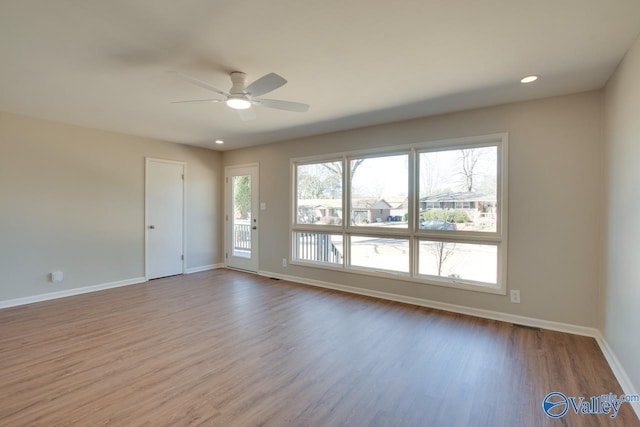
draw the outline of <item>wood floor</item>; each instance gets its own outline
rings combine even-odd
[[[222,269],[167,279],[30,305],[0,310],[0,426],[144,426],[471,426],[640,425],[631,407],[625,402],[615,420],[603,415],[576,415],[571,412],[556,421],[543,414],[542,398],[553,390],[569,396],[591,396],[622,392],[594,339],[549,331],[539,331],[503,323],[304,286]]]

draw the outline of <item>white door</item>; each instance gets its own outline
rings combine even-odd
[[[259,174],[258,165],[250,165],[246,166],[230,167],[225,168],[225,178],[226,210],[225,214],[226,240],[226,266],[256,272],[258,271],[258,237],[259,225],[258,216],[259,194]]]
[[[146,280],[180,274],[184,273],[184,181],[185,163],[179,162],[146,158]]]

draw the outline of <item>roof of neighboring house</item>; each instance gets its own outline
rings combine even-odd
[[[369,205],[369,209],[391,209],[391,208],[390,204],[385,201],[384,199],[380,199]],[[353,205],[357,205],[356,201],[353,201]]]
[[[355,209],[393,209],[392,205],[384,199],[368,198],[360,198],[352,200],[352,208]],[[320,207],[329,208],[342,208],[342,199],[307,199],[305,200],[301,200],[297,203],[299,208],[322,208]]]
[[[393,197],[385,197],[384,200],[390,205],[391,209],[402,209],[408,206],[408,197],[406,196],[395,196]]]
[[[452,202],[461,201],[496,202],[496,195],[479,192],[451,192],[449,193],[444,193],[422,197],[420,200],[422,202]]]
[[[353,199],[351,205],[352,209],[358,209],[362,210],[363,209],[367,210],[372,209],[391,209],[390,205],[383,199],[371,198],[360,198],[358,199]]]
[[[458,201],[477,202],[495,202],[497,196],[480,192],[453,192],[449,193],[444,193],[422,197],[420,202],[454,202]],[[369,198],[360,198],[352,200],[352,209],[364,210],[377,209],[402,209],[407,201],[407,197],[397,196],[399,197],[388,197],[383,199]],[[342,199],[308,199],[304,200],[300,200],[298,204],[298,208],[329,208],[338,209],[342,208]]]
[[[299,200],[298,207],[302,207],[315,208],[319,207],[334,208],[342,208],[342,199],[307,199],[305,200]]]

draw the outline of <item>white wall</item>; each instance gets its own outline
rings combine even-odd
[[[640,37],[631,48],[606,87],[605,94],[606,149],[607,161],[607,224],[606,237],[607,263],[605,287],[606,293],[606,304],[604,316],[604,335],[627,374],[636,391],[640,390],[640,333],[637,328],[640,321],[640,79]]]
[[[222,262],[221,205],[222,177],[221,156],[218,152],[166,142],[85,128],[0,112],[0,301],[144,277],[144,156],[187,161],[187,211],[186,224],[188,269]],[[63,271],[66,280],[56,285],[48,281],[48,274],[55,270]]]
[[[601,91],[506,105],[341,132],[250,148],[223,152],[224,166],[260,162],[260,200],[267,203],[267,211],[260,212],[260,270],[449,303],[589,327],[597,326],[601,255],[602,179],[603,133]],[[522,304],[510,304],[508,297],[298,266],[281,267],[281,258],[289,256],[290,158],[458,137],[498,133],[509,132],[509,213],[508,288],[521,290]]]

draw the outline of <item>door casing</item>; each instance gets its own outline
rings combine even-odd
[[[225,246],[225,266],[253,272],[257,272],[259,268],[259,233],[260,229],[259,208],[259,163],[250,163],[252,164],[235,165],[225,167]],[[233,256],[233,248],[231,247],[233,243],[232,232],[233,217],[232,216],[233,201],[231,199],[233,192],[231,186],[233,176],[246,175],[250,173],[252,175],[251,186],[252,199],[251,206],[251,225],[257,228],[251,232],[251,259],[249,260],[239,258]]]

